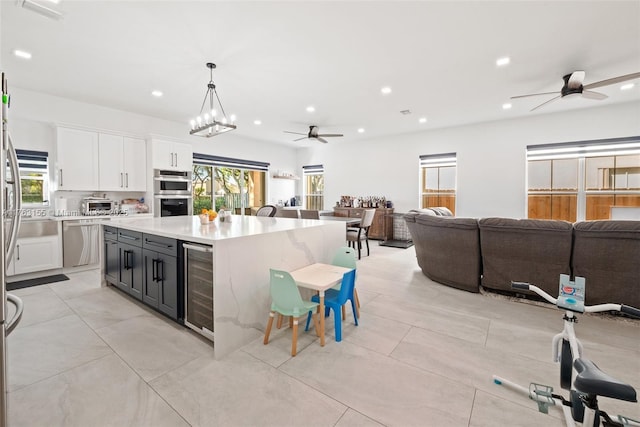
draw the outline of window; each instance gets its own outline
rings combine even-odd
[[[569,221],[609,219],[611,207],[624,206],[640,207],[640,137],[636,137],[572,143],[527,146],[528,172],[528,218],[541,219],[556,219]]]
[[[320,210],[324,209],[324,177],[323,173],[324,173],[323,165],[310,165],[308,166],[303,166],[304,186],[304,205],[306,209]]]
[[[213,208],[217,211],[222,208],[232,211],[237,214],[250,214],[252,210],[265,204],[266,196],[266,173],[268,169],[269,163],[260,162],[194,153],[193,158],[193,212],[197,214],[204,208],[209,209]]]
[[[455,216],[456,192],[456,153],[445,153],[447,154],[427,155],[420,155],[421,184],[421,208],[434,207],[447,207]]]
[[[16,149],[16,154],[18,159],[22,198],[22,203],[23,207],[34,207],[49,206],[49,188],[48,165],[48,152]]]

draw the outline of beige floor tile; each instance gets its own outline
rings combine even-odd
[[[188,426],[185,420],[162,399],[124,363],[116,355],[110,355],[88,363],[9,394],[9,425],[16,427],[51,426],[76,426],[80,427],[123,426],[175,427]]]
[[[383,425],[349,408],[334,427],[379,427],[383,426]]]
[[[328,426],[335,425],[347,408],[333,399],[305,385],[288,375],[240,351],[222,360],[214,360],[210,355],[199,358],[151,382],[152,387],[193,426],[291,426],[295,425],[316,426]]]
[[[67,304],[64,302],[53,292],[47,286],[38,286],[42,289],[38,292],[20,296],[24,305],[23,315],[17,328],[23,328],[30,325],[70,315],[74,314]]]
[[[39,381],[112,353],[111,349],[75,314],[17,329],[8,337],[8,366],[9,390],[12,391]]]
[[[316,351],[303,353],[282,365],[281,370],[311,387],[331,396],[342,403],[384,425],[417,426],[424,426],[427,419],[434,425],[466,426],[470,415],[474,392],[473,388],[427,372],[404,363],[352,344],[345,342],[330,344]]]
[[[135,317],[118,322],[97,330],[97,334],[130,366],[147,382],[176,368],[204,354],[213,354],[213,347],[204,341],[189,330],[168,320],[160,319],[153,315],[145,315]]]
[[[61,282],[57,282],[49,284],[48,287],[56,293],[61,298],[65,300],[99,291],[101,288],[101,283],[99,269],[95,269],[86,271],[66,274],[70,280]]]
[[[541,413],[531,405],[532,401],[523,396],[522,403],[529,403],[526,407],[500,398],[482,391],[477,391],[475,398],[469,426],[474,427],[510,426],[527,427],[561,427],[566,425],[554,410],[553,415]]]

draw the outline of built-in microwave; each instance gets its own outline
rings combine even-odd
[[[154,183],[154,195],[176,195],[191,196],[192,184],[192,171],[176,171],[155,169],[153,181]]]
[[[191,195],[186,196],[182,195],[154,195],[154,216],[159,217],[193,215],[193,200]]]

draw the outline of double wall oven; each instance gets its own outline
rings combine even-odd
[[[162,170],[156,169],[154,172],[153,182],[154,190],[154,216],[163,217],[168,216],[193,215],[192,176],[192,171],[182,171]]]

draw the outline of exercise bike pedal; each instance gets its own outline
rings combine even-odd
[[[539,412],[546,414],[548,414],[548,410],[549,406],[555,406],[556,403],[552,395],[553,387],[541,384],[534,383],[530,383],[529,390],[529,398],[535,401],[538,405]]]

